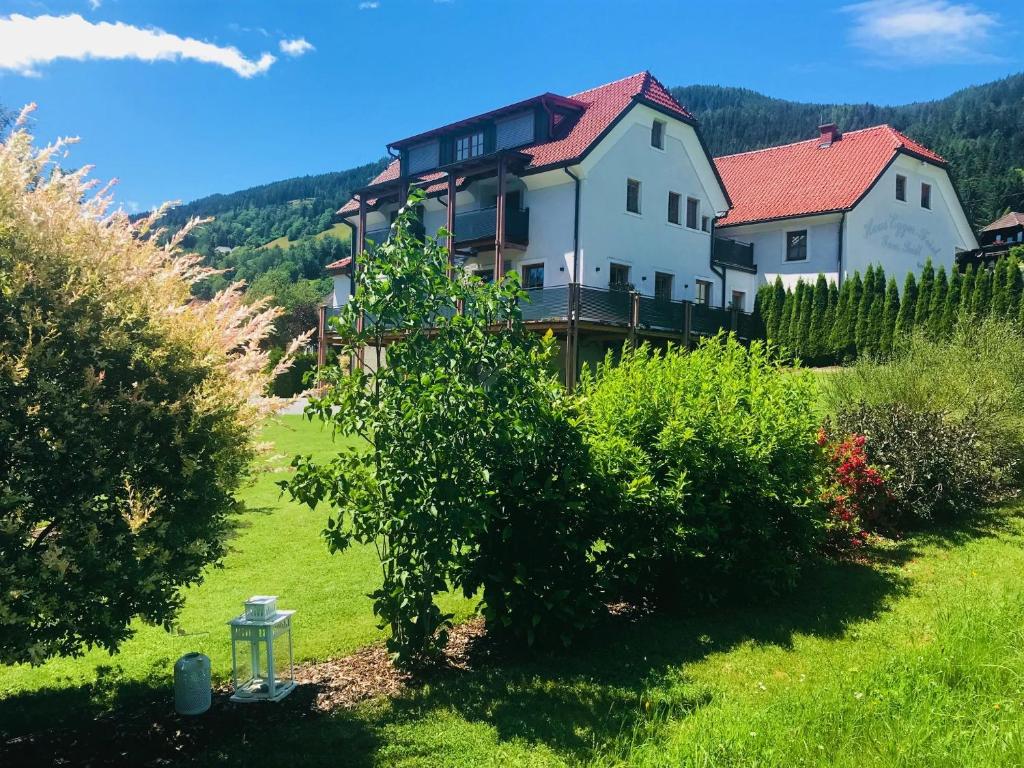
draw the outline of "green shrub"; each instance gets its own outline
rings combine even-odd
[[[993,488],[1005,493],[1020,487],[1020,457],[1024,451],[1024,339],[1015,323],[991,319],[959,323],[949,339],[935,341],[918,332],[886,364],[864,361],[825,379],[823,400],[833,414],[851,410],[862,403],[868,406],[901,406],[921,414],[939,414],[945,429],[963,425],[963,434],[969,437],[992,476]]]
[[[323,369],[326,393],[307,409],[342,434],[362,437],[364,445],[350,447],[327,464],[296,456],[294,479],[283,484],[292,496],[315,508],[323,500],[331,505],[326,535],[331,550],[342,550],[355,541],[378,547],[383,583],[373,594],[375,612],[392,630],[387,644],[397,664],[421,662],[444,646],[451,617],[441,612],[434,597],[454,586],[471,595],[482,591],[484,616],[494,633],[525,642],[567,642],[574,631],[590,623],[597,605],[596,568],[590,556],[596,537],[588,532],[588,456],[563,409],[564,390],[549,374],[553,338],[540,339],[524,327],[518,304],[525,297],[514,276],[488,284],[459,269],[450,277],[447,250],[434,237],[422,241],[413,234],[414,209],[424,197],[415,191],[393,226],[391,239],[359,257],[355,292],[335,326],[345,357],[368,362],[350,374],[335,364]],[[386,366],[377,351],[386,346]]]
[[[615,367],[608,357],[593,379],[584,380],[579,398],[580,420],[599,472],[614,491],[614,503],[609,505],[603,545],[596,555],[605,575],[609,597],[715,600],[734,595],[778,592],[793,582],[801,562],[817,549],[823,521],[815,487],[822,453],[816,443],[815,393],[812,379],[803,370],[783,370],[771,350],[759,342],[746,349],[733,338],[718,337],[704,342],[691,354],[673,347],[661,354],[644,346],[635,351],[626,350]]]
[[[995,496],[995,482],[985,450],[969,421],[953,421],[937,411],[912,409],[902,403],[862,404],[840,411],[835,421],[838,434],[864,435],[864,447],[868,462],[884,474],[886,495],[877,499],[884,504],[884,512],[876,509],[870,514],[860,513],[863,522],[887,533],[903,532],[933,521],[950,521],[970,513]]]

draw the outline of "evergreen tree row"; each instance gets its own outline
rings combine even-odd
[[[767,337],[810,365],[827,365],[847,362],[860,356],[887,357],[918,329],[937,339],[950,335],[958,322],[988,315],[1017,320],[1024,326],[1024,276],[1022,272],[1024,249],[1015,249],[1009,256],[999,259],[993,267],[975,269],[970,265],[964,273],[954,269],[948,276],[944,265],[936,271],[929,258],[919,279],[912,273],[907,273],[901,293],[894,277],[886,277],[884,269],[870,265],[863,276],[858,271],[840,287],[820,273],[814,284],[800,280],[792,290],[785,289],[780,276],[772,285],[762,286],[758,293],[756,307]]]

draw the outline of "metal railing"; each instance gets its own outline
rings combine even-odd
[[[582,323],[627,329],[632,332],[653,332],[675,334],[684,337],[713,335],[721,330],[732,331],[744,339],[759,338],[758,323],[753,315],[737,310],[714,307],[690,301],[670,300],[641,295],[637,292],[572,284],[561,286],[527,289],[520,305],[523,320],[528,323]],[[324,322],[340,315],[342,308],[328,307],[324,309]],[[440,313],[448,317],[455,312],[451,310]]]
[[[496,207],[491,207],[455,213],[455,235],[457,243],[494,238],[497,230]],[[505,208],[505,240],[521,244],[527,244],[529,233],[529,209],[519,209]]]
[[[752,244],[715,236],[712,245],[712,260],[717,263],[752,271],[756,271],[756,265],[754,259],[754,248]]]

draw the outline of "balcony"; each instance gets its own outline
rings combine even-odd
[[[455,236],[457,245],[479,244],[484,245],[494,242],[496,233],[496,207],[490,207],[455,213]],[[505,241],[510,244],[524,246],[528,245],[529,225],[529,209],[507,208],[505,212]]]
[[[754,249],[752,244],[715,236],[713,240],[712,253],[712,260],[718,265],[733,269],[757,273],[757,268],[754,259]]]
[[[386,226],[366,230],[366,240],[368,243],[372,241],[375,244],[381,244],[388,241],[391,235],[391,226]],[[422,222],[416,221],[411,224],[411,231],[414,236],[422,240],[425,235],[425,229]]]

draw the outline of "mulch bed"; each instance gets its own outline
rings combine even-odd
[[[39,723],[39,730],[16,736],[5,734],[0,721],[0,767],[11,768],[18,766],[168,766],[202,753],[216,757],[219,751],[286,722],[313,718],[375,699],[396,697],[413,687],[446,675],[465,673],[490,654],[482,619],[474,619],[452,629],[443,659],[414,675],[394,669],[382,644],[371,646],[340,659],[296,666],[297,689],[275,706],[259,703],[237,704],[229,701],[230,689],[224,685],[214,690],[211,710],[198,717],[185,717],[174,712],[172,687],[152,692],[153,696],[93,717],[80,712],[62,723]]]

